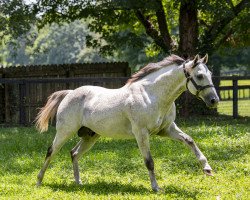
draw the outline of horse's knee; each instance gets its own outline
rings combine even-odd
[[[190,137],[188,137],[185,139],[186,141],[189,145],[193,145],[194,144],[194,140]]]
[[[189,146],[193,146],[194,144],[194,140],[192,139],[193,138],[187,135],[184,136],[182,136],[181,139],[183,141],[189,145]]]

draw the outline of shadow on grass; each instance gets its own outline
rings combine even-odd
[[[129,184],[122,184],[118,182],[111,182],[111,183],[103,181],[99,181],[101,182],[92,183],[88,183],[81,185],[77,185],[73,183],[69,185],[65,184],[58,184],[54,183],[44,185],[50,188],[54,191],[58,191],[59,190],[67,192],[72,192],[83,191],[89,193],[98,195],[119,194],[123,193],[136,194],[158,194],[154,192],[153,192],[150,187],[146,188],[142,186],[136,186]],[[158,193],[161,194],[170,194],[175,196],[176,198],[181,197],[186,199],[188,198],[197,199],[197,197],[196,197],[199,193],[200,192],[196,190],[194,191],[190,191],[173,185],[169,185],[165,187],[164,187],[162,192]]]
[[[199,191],[195,190],[196,191],[191,191],[177,187],[173,185],[168,185],[167,187],[163,188],[165,192],[165,194],[173,194],[177,197],[175,198],[177,199],[181,197],[185,199],[192,199],[196,200],[197,198],[198,193],[199,195]]]
[[[81,191],[83,190],[88,193],[96,194],[100,195],[101,194],[111,194],[126,193],[143,194],[148,193],[151,191],[149,189],[142,186],[134,186],[130,184],[122,184],[118,182],[111,182],[98,181],[100,182],[92,183],[85,183],[82,185],[77,185],[73,183],[69,185],[65,184],[55,184],[57,183],[48,184],[44,185],[49,187],[53,190],[56,191],[60,190],[68,192],[72,192]]]
[[[240,146],[228,147],[228,146],[221,148],[223,147],[213,147],[207,148],[207,151],[211,152],[209,158],[212,160],[229,161],[236,160],[249,153],[250,145],[248,144],[249,145]]]

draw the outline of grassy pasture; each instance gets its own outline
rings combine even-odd
[[[37,175],[44,160],[47,148],[53,139],[55,132],[54,128],[50,128],[48,133],[40,134],[33,128],[0,128],[0,199],[139,199],[237,199],[249,199],[250,193],[249,187],[250,183],[250,143],[250,123],[249,118],[243,118],[236,120],[224,117],[215,117],[211,118],[196,118],[188,120],[181,119],[178,123],[180,127],[194,138],[200,148],[207,157],[214,171],[215,177],[208,177],[203,174],[200,166],[194,156],[188,148],[179,142],[153,136],[151,140],[151,149],[155,164],[157,179],[164,192],[157,194],[151,191],[148,175],[135,141],[131,140],[116,140],[103,138],[79,161],[83,186],[74,185],[71,161],[69,151],[78,141],[77,137],[72,138],[64,147],[51,164],[45,175],[43,185],[37,189],[35,185]]]

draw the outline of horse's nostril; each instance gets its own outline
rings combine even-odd
[[[211,104],[215,104],[216,103],[216,99],[214,98],[212,99],[211,100]]]

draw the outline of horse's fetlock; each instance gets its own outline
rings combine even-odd
[[[204,168],[202,169],[207,170],[212,170],[211,166],[206,162],[204,165]]]
[[[199,158],[199,161],[202,163],[207,163],[207,158],[204,156],[203,156]]]

